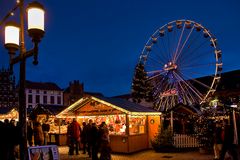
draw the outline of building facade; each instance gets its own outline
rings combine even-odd
[[[30,108],[35,108],[37,104],[52,105],[57,105],[62,106],[63,104],[63,91],[57,84],[50,82],[38,82],[26,81],[26,86],[25,90],[26,98],[26,104],[27,108],[32,109]]]
[[[79,82],[79,80],[74,80],[73,82],[69,82],[69,86],[64,90],[64,106],[68,106],[72,104],[78,100],[79,99],[83,97],[84,91],[84,84]]]
[[[18,104],[18,96],[15,83],[15,78],[9,69],[4,69],[3,67],[0,71],[0,107],[2,107],[7,108],[5,107],[12,108],[17,108]]]

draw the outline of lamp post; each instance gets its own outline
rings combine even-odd
[[[14,64],[20,63],[19,92],[19,123],[21,131],[20,148],[20,160],[28,160],[27,145],[27,116],[25,92],[26,66],[26,59],[33,56],[34,59],[32,64],[37,65],[38,63],[38,44],[41,40],[44,34],[44,10],[43,6],[39,3],[35,1],[28,4],[27,10],[28,20],[28,33],[32,40],[34,47],[27,51],[25,47],[24,26],[24,0],[18,0],[18,6],[20,10],[20,26],[12,22],[6,23],[5,30],[5,47],[8,51],[10,58],[10,69],[12,69]],[[19,54],[15,56],[16,50],[19,50]]]

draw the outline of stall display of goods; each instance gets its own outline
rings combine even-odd
[[[91,118],[93,121],[94,124],[95,122],[98,127],[102,122],[105,122],[107,125],[109,129],[109,134],[112,135],[125,135],[126,133],[126,115],[122,114],[119,115],[111,115],[93,116],[86,116],[78,118],[77,121],[80,123],[78,124],[82,124],[82,122],[84,122],[88,123],[88,122]]]
[[[131,135],[140,134],[144,134],[145,132],[146,116],[129,116],[129,134]]]

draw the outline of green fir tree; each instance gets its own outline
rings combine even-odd
[[[152,90],[153,88],[150,82],[148,81],[147,80],[147,74],[142,63],[138,63],[135,68],[135,72],[132,84],[132,96],[133,102],[138,103],[140,103],[144,98],[147,102],[151,102],[153,98],[152,97]]]

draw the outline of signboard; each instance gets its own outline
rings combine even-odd
[[[28,150],[29,160],[59,160],[60,158],[59,159],[59,154],[57,145],[47,145],[43,146],[39,146],[29,147]]]
[[[237,105],[230,105],[230,107],[235,108],[237,108]]]

